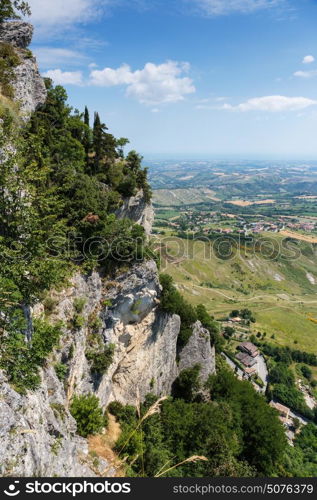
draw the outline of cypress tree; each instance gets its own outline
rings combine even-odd
[[[84,116],[85,132],[84,131],[83,145],[85,150],[87,171],[88,169],[89,171],[89,155],[91,143],[90,136],[90,120],[89,111],[86,105],[85,107]]]

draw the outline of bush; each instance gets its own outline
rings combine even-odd
[[[20,60],[14,49],[11,45],[6,43],[0,42],[0,86],[2,95],[11,99],[15,96],[14,95],[12,84],[14,82],[15,78],[14,68],[20,64]]]
[[[86,438],[89,435],[94,435],[100,433],[102,429],[108,425],[108,420],[107,415],[104,415],[102,410],[99,405],[99,399],[94,395],[84,395],[80,396],[75,396],[71,404],[70,409],[71,414],[77,422],[77,433],[81,436]]]
[[[113,357],[115,349],[115,344],[110,344],[105,346],[103,350],[99,350],[98,347],[95,349],[91,348],[87,350],[86,355],[88,361],[89,361],[91,373],[95,375],[104,375],[107,371],[113,361]]]
[[[64,381],[67,377],[68,369],[67,365],[66,365],[62,363],[58,363],[56,364],[55,364],[54,368],[57,376],[60,381]]]
[[[8,332],[8,336],[2,340],[0,365],[6,372],[9,380],[19,392],[24,393],[28,390],[34,390],[39,387],[41,380],[39,373],[39,369],[43,366],[48,356],[57,345],[59,339],[61,334],[61,329],[60,325],[50,325],[37,319],[34,323],[34,332],[32,338],[32,342],[25,344],[25,335],[12,325],[12,331]]]
[[[74,328],[78,330],[84,326],[85,324],[85,318],[81,315],[77,313],[76,313],[73,318],[72,323]]]
[[[136,418],[136,409],[132,406],[129,405],[125,406],[121,403],[117,401],[112,401],[108,406],[108,410],[111,414],[115,416],[117,420],[121,423],[124,423],[129,425],[134,423]]]
[[[172,393],[173,397],[178,398],[184,399],[185,401],[190,402],[194,400],[196,395],[200,388],[199,374],[200,374],[201,367],[198,364],[193,367],[182,371],[174,382],[172,388]]]
[[[314,415],[313,411],[308,407],[303,396],[302,392],[297,389],[295,385],[293,386],[288,386],[284,384],[275,384],[272,392],[274,398],[280,401],[287,406],[309,419],[313,419]]]
[[[300,368],[302,375],[309,381],[311,381],[313,374],[311,369],[306,365],[302,365]]]
[[[185,300],[174,286],[172,277],[166,274],[162,274],[160,277],[160,283],[163,288],[161,298],[161,308],[171,314],[179,314],[181,321],[181,327],[178,339],[178,347],[181,348],[187,344],[192,334],[192,326],[198,319],[195,309]]]
[[[75,311],[79,314],[83,312],[84,307],[86,303],[86,299],[84,298],[76,298],[73,303]]]
[[[57,300],[53,298],[48,296],[49,297],[46,297],[43,303],[44,309],[46,314],[49,315],[53,312],[57,304]]]

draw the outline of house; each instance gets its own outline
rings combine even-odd
[[[243,320],[239,317],[233,317],[229,318],[229,321],[233,323],[241,323],[242,321]]]
[[[243,352],[245,352],[250,356],[254,358],[259,355],[259,353],[258,349],[253,343],[249,342],[244,342],[240,344],[238,348]]]
[[[246,374],[249,376],[251,376],[257,374],[257,369],[255,365],[254,365],[250,367],[245,367],[244,372]]]
[[[257,360],[246,353],[242,352],[240,352],[236,355],[236,359],[240,361],[243,365],[247,367],[251,367],[255,365],[257,362]]]

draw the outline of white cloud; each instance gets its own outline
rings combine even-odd
[[[127,87],[126,94],[137,99],[140,103],[148,105],[156,105],[184,100],[186,95],[194,93],[196,90],[191,79],[183,74],[188,72],[190,68],[189,63],[181,63],[173,61],[166,61],[168,62],[158,65],[147,63],[142,70],[131,71],[131,67],[125,64],[116,69],[108,68],[92,71],[90,75],[90,82],[92,85],[108,87],[122,85]]]
[[[243,13],[245,14],[254,12],[258,10],[268,9],[282,4],[285,0],[193,0],[203,12],[208,15],[214,16],[221,15],[225,15],[233,13]]]
[[[31,19],[35,24],[42,25],[54,25],[58,23],[68,24],[69,23],[86,21],[95,17],[98,15],[102,6],[107,6],[109,2],[108,0],[27,0],[31,7],[32,13]]]
[[[314,56],[310,55],[308,55],[304,57],[302,62],[304,63],[302,64],[310,64],[314,62],[315,60]]]
[[[303,71],[299,70],[301,71],[296,71],[293,75],[300,78],[304,78],[308,79],[313,77],[317,75],[317,70],[309,71]]]
[[[223,105],[221,109],[235,111],[247,112],[250,111],[282,112],[289,111],[297,111],[302,110],[309,107],[317,104],[317,101],[303,97],[289,97],[277,95],[271,96],[266,96],[249,99],[248,101],[242,103],[235,106],[227,103]]]
[[[128,85],[132,83],[133,77],[130,66],[123,64],[120,68],[116,69],[108,68],[108,67],[101,70],[93,70],[90,75],[92,84],[97,86],[101,86],[108,87],[119,85]]]
[[[38,47],[33,50],[41,66],[50,67],[57,65],[67,64],[68,65],[76,65],[85,61],[87,57],[79,52],[72,50],[63,48],[43,47]]]
[[[67,84],[76,85],[82,85],[83,83],[83,75],[81,71],[69,72],[64,72],[60,69],[56,69],[54,70],[50,70],[42,74],[43,77],[51,78],[54,82],[55,84],[62,85],[69,85]]]

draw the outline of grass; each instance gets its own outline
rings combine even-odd
[[[180,292],[194,305],[203,303],[209,312],[219,319],[223,318],[233,309],[251,308],[258,322],[253,326],[254,331],[266,332],[269,340],[277,345],[286,345],[310,352],[316,352],[317,330],[316,324],[309,320],[309,317],[317,317],[317,300],[316,296],[317,286],[311,284],[306,275],[308,272],[317,277],[316,268],[317,260],[316,256],[306,243],[300,243],[302,252],[296,260],[280,259],[269,261],[258,255],[254,255],[247,249],[248,258],[243,253],[230,260],[220,260],[210,250],[210,244],[199,241],[186,241],[176,237],[168,238],[161,236],[161,243],[167,247],[167,252],[163,252],[161,270],[173,276]],[[281,237],[273,235],[277,240]],[[269,338],[274,334],[275,339]]]

